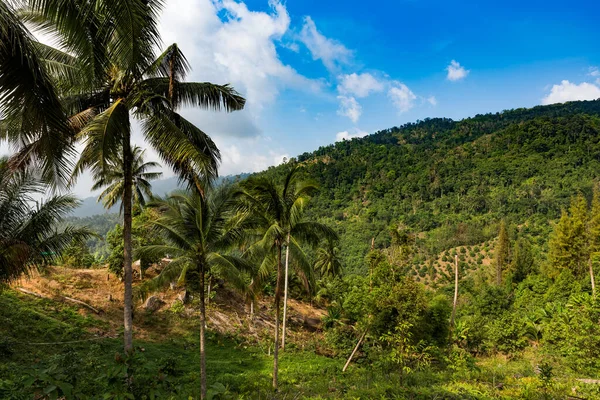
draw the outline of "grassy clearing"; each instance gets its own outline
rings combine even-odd
[[[535,354],[527,354],[517,360],[498,357],[478,360],[477,368],[452,371],[421,371],[403,377],[397,372],[383,372],[358,365],[352,366],[347,373],[340,373],[344,360],[324,357],[307,350],[288,350],[282,355],[280,371],[281,391],[275,395],[271,389],[272,358],[259,346],[247,346],[241,338],[211,334],[207,351],[208,380],[213,398],[278,399],[318,399],[333,398],[356,399],[390,398],[395,399],[563,399],[568,395],[589,399],[600,398],[598,386],[582,384],[571,377],[555,374],[545,382],[534,370]],[[121,382],[115,379],[121,345],[121,339],[100,336],[108,327],[106,321],[82,314],[75,308],[49,300],[33,298],[5,290],[0,296],[0,393],[1,399],[31,399],[34,394],[66,384],[74,386],[72,398],[118,398]],[[137,341],[135,368],[137,383],[153,388],[158,398],[177,399],[199,398],[199,357],[196,321],[181,321],[182,317],[168,316],[148,318],[144,322],[155,324],[160,331],[167,325],[176,323],[186,328],[187,334],[166,336],[158,340]],[[35,343],[69,342],[88,339],[95,340],[49,345]]]

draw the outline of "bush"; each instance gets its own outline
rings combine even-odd
[[[513,355],[528,346],[527,329],[527,324],[524,317],[519,316],[514,313],[506,313],[499,319],[494,319],[490,322],[488,332],[488,340],[485,346],[491,351],[498,351],[503,353]]]

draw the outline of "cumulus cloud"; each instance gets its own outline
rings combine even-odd
[[[276,45],[288,31],[291,21],[285,6],[277,1],[270,1],[271,8],[269,12],[250,11],[245,3],[228,0],[213,1],[209,0],[181,0],[167,3],[161,21],[162,40],[167,44],[178,42],[193,67],[190,80],[230,83],[247,98],[247,107],[250,112],[259,112],[264,105],[274,101],[281,89],[294,88],[300,90],[319,91],[322,83],[304,77],[293,68],[280,60]]]
[[[266,169],[271,166],[279,165],[287,161],[290,157],[288,153],[271,149],[267,151],[261,148],[261,143],[256,143],[246,142],[242,144],[220,144],[219,147],[221,151],[222,161],[222,167],[219,173],[224,176],[229,175],[233,175],[241,173],[247,173],[258,172]]]
[[[431,96],[426,99],[426,100],[430,105],[435,106],[437,105],[437,98],[436,100],[435,96]]]
[[[466,70],[463,66],[462,67],[458,61],[452,60],[450,64],[446,67],[447,73],[447,79],[451,81],[457,81],[463,79],[469,74],[470,70]]]
[[[352,132],[346,131],[338,132],[336,135],[336,142],[342,141],[345,140],[350,140],[354,138],[359,138],[368,135],[368,133],[355,128]]]
[[[337,89],[340,94],[337,98],[340,102],[340,107],[337,114],[349,117],[355,124],[362,114],[362,107],[355,98],[367,97],[374,93],[386,91],[388,96],[392,103],[401,113],[406,112],[413,108],[417,99],[423,104],[426,102],[434,106],[438,103],[434,95],[427,98],[415,95],[407,85],[401,82],[385,78],[379,79],[368,73],[357,74],[355,73],[338,76],[338,84]]]
[[[353,73],[339,76],[338,91],[343,94],[349,94],[359,98],[366,97],[372,93],[384,91],[384,83],[368,73],[359,74]]]
[[[299,36],[300,41],[309,49],[314,60],[321,60],[322,62],[329,71],[334,71],[341,65],[349,63],[352,57],[352,51],[348,49],[338,41],[328,38],[318,31],[315,23],[310,16],[304,17],[304,24]]]
[[[189,120],[210,136],[218,136],[240,138],[258,137],[263,134],[259,121],[258,116],[247,110],[237,111],[232,113],[218,112],[207,110],[196,109],[188,111],[186,117]]]
[[[337,112],[339,115],[348,117],[353,123],[357,123],[362,113],[362,106],[358,103],[354,97],[342,96],[337,97],[340,102],[340,106]]]
[[[560,84],[553,85],[549,94],[542,99],[542,104],[547,105],[547,104],[562,103],[570,101],[585,100],[594,100],[600,98],[600,87],[594,84],[585,82],[578,84],[572,83],[567,80],[563,80]]]
[[[414,105],[414,103],[417,97],[405,84],[395,81],[392,85],[388,92],[388,96],[391,100],[393,104],[398,110],[401,113],[409,111]]]

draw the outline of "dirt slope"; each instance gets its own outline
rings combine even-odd
[[[43,274],[35,273],[18,281],[12,286],[16,289],[21,289],[73,305],[81,314],[88,314],[106,322],[107,330],[94,334],[116,336],[122,324],[123,290],[123,283],[105,268],[84,270],[59,267],[47,267]],[[230,335],[252,342],[265,343],[272,335],[274,327],[274,315],[271,298],[260,299],[255,306],[254,318],[250,318],[249,310],[240,296],[226,288],[219,288],[207,307],[208,327],[209,331]],[[165,302],[156,312],[149,312],[144,308],[141,300],[137,301],[134,315],[135,337],[150,340],[161,340],[171,333],[184,333],[192,329],[198,322],[197,302],[193,299],[184,306],[179,299],[184,291],[179,288],[168,289],[153,294]],[[324,310],[291,299],[288,303],[288,325],[290,327],[287,341],[301,347],[307,336],[320,335],[321,319],[325,313]],[[79,300],[99,310],[98,315],[84,306],[65,300],[65,297]],[[140,284],[139,280],[133,283],[135,287]]]

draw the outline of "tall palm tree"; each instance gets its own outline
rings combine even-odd
[[[65,156],[72,148],[70,141],[71,128],[48,70],[39,47],[27,29],[17,16],[16,12],[9,2],[2,1],[0,5],[0,140],[7,140],[18,151],[11,159],[11,167],[16,168],[33,164],[40,167],[44,180],[55,185],[64,184],[68,177],[70,167]],[[19,135],[11,135],[10,132],[19,132]]]
[[[154,50],[160,43],[158,23],[162,2],[158,0],[102,0],[91,2],[68,2],[56,0],[29,0],[27,9],[22,12],[28,22],[40,29],[56,33],[61,40],[60,45],[65,51],[45,48],[45,54],[61,89],[62,102],[77,133],[75,139],[84,143],[84,149],[74,171],[74,177],[89,168],[93,175],[107,175],[110,169],[110,161],[120,157],[123,161],[124,271],[124,350],[129,353],[133,348],[132,321],[132,240],[131,236],[132,212],[133,164],[131,146],[131,117],[140,121],[144,138],[158,153],[164,162],[175,170],[181,179],[195,185],[199,191],[205,190],[201,185],[202,180],[216,177],[220,154],[211,138],[177,112],[180,106],[195,106],[215,110],[235,111],[244,108],[245,100],[231,86],[208,83],[189,83],[183,81],[190,67],[185,57],[175,43],[156,58]]]
[[[252,177],[242,184],[243,190],[237,194],[246,209],[252,213],[256,227],[252,233],[256,238],[256,242],[247,249],[248,256],[262,259],[258,275],[255,279],[268,277],[274,267],[276,272],[276,287],[274,299],[274,305],[276,317],[275,326],[274,351],[273,386],[277,390],[278,382],[278,371],[279,337],[281,314],[282,277],[283,271],[282,255],[284,247],[293,258],[300,274],[307,285],[312,279],[312,270],[302,249],[300,243],[305,243],[316,246],[322,238],[337,238],[335,232],[325,225],[319,223],[302,221],[302,212],[309,198],[318,188],[312,183],[301,181],[298,176],[299,168],[294,166],[286,176],[282,185],[278,185],[274,180],[264,177]]]
[[[30,268],[43,265],[56,260],[60,255],[62,251],[74,242],[83,242],[92,235],[89,230],[82,228],[75,228],[68,226],[59,228],[64,217],[77,207],[79,202],[73,196],[65,195],[52,197],[35,207],[30,206],[36,202],[35,198],[43,195],[49,187],[40,181],[30,169],[12,171],[6,158],[1,158],[0,163],[0,284],[7,283],[19,278],[22,274],[28,272]]]
[[[251,264],[239,257],[227,252],[242,238],[245,227],[245,218],[234,210],[230,188],[220,188],[213,191],[209,191],[202,195],[196,192],[173,194],[165,200],[150,201],[149,206],[154,207],[160,211],[160,218],[150,223],[164,238],[166,244],[142,247],[138,252],[142,255],[160,257],[168,254],[172,259],[171,263],[155,278],[144,284],[141,289],[142,294],[168,284],[176,279],[181,283],[197,283],[200,294],[200,313],[201,399],[206,398],[205,324],[206,319],[205,300],[205,277],[208,272],[222,276],[237,287],[243,287],[245,283],[241,280],[240,271],[251,270]],[[190,277],[197,274],[199,282],[189,282]]]
[[[146,151],[135,145],[132,151],[132,161],[133,203],[142,207],[146,205],[146,198],[150,198],[152,194],[150,181],[160,178],[163,174],[160,172],[149,172],[148,170],[152,168],[159,168],[160,164],[153,162],[145,162],[144,157]],[[96,190],[107,187],[99,196],[98,201],[102,201],[105,208],[109,209],[115,205],[118,201],[121,201],[121,213],[123,209],[124,179],[124,171],[122,159],[109,161],[110,169],[106,175],[97,175],[93,177],[95,182],[91,190]]]

